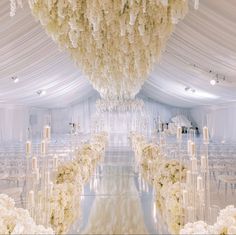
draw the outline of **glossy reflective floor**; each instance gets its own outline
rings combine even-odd
[[[128,149],[113,150],[107,151],[102,164],[98,168],[96,173],[89,183],[86,185],[82,202],[81,217],[71,228],[69,233],[78,234],[160,234],[167,233],[164,223],[161,220],[156,218],[155,213],[152,188],[147,185],[135,170],[135,165],[133,153]]]

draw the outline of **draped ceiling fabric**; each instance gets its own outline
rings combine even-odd
[[[199,10],[195,11],[191,5],[194,2],[190,0],[190,10],[186,18],[178,24],[168,43],[166,51],[161,59],[160,65],[156,65],[142,89],[141,93],[153,99],[173,106],[188,107],[209,104],[216,104],[236,101],[236,30],[236,0],[201,0]],[[4,103],[46,107],[65,107],[94,94],[94,90],[79,69],[74,66],[72,61],[67,54],[58,50],[56,45],[46,34],[37,21],[32,17],[28,6],[24,3],[24,9],[18,9],[16,17],[10,18],[9,13],[10,9],[8,0],[0,0],[0,54],[1,58],[0,65],[0,105]],[[211,70],[226,76],[226,82],[213,87],[209,83],[210,77],[203,70]],[[41,89],[47,90],[46,95],[41,97],[35,93]],[[10,80],[11,76],[18,76],[20,82],[15,84]],[[197,91],[193,93],[184,90],[187,85]],[[193,64],[199,66],[202,70],[195,69]]]

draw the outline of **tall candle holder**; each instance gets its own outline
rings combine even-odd
[[[26,205],[25,205],[28,210],[30,206],[29,203],[29,197],[28,193],[30,189],[30,159],[32,152],[32,142],[29,140],[27,140],[26,143],[26,166],[25,183],[25,199]]]
[[[210,186],[209,167],[209,154],[208,156],[209,148],[209,134],[208,129],[207,127],[203,127],[203,150],[205,158],[205,160],[203,156],[201,159],[201,163],[202,165],[201,169],[203,177],[203,185],[205,193],[204,204],[205,207],[204,212],[204,218],[206,222],[210,222],[211,221],[210,216],[210,208],[211,204],[210,199]]]

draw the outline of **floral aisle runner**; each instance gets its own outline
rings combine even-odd
[[[127,177],[127,175],[122,175],[127,170],[123,167],[106,166],[103,173],[111,172],[113,173],[103,176],[102,180],[97,192],[95,200],[92,207],[90,216],[89,221],[87,225],[82,234],[148,234],[145,224],[140,200],[137,189],[135,185],[133,177]]]
[[[102,158],[104,152],[107,139],[107,133],[100,133],[92,136],[90,144],[86,144],[82,146],[80,150],[76,154],[76,159],[63,165],[59,166],[55,179],[55,183],[53,187],[53,191],[50,197],[49,203],[50,213],[50,223],[57,234],[66,233],[69,229],[71,224],[78,218],[80,209],[80,196],[82,193],[84,184],[87,182],[95,170],[97,165]]]
[[[131,133],[131,139],[132,147],[135,153],[136,161],[141,171],[143,177],[154,187],[155,191],[155,197],[156,205],[165,221],[168,227],[169,232],[173,234],[178,234],[180,230],[184,224],[184,210],[181,204],[181,188],[180,184],[185,182],[187,168],[178,161],[165,159],[162,155],[158,146],[152,144],[148,144],[143,136],[136,133]]]

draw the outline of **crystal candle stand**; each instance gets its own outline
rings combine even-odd
[[[190,160],[188,160],[188,169],[187,174],[186,183],[182,191],[182,201],[183,207],[185,211],[185,223],[192,222],[199,220],[203,220],[209,223],[210,219],[210,211],[211,206],[210,201],[210,186],[209,188],[210,181],[209,176],[208,153],[209,138],[208,135],[208,130],[205,126],[203,129],[203,153],[198,162],[196,151],[195,138],[195,134],[193,130],[190,131],[188,135],[187,146],[187,150]],[[200,164],[197,163],[200,162]]]

